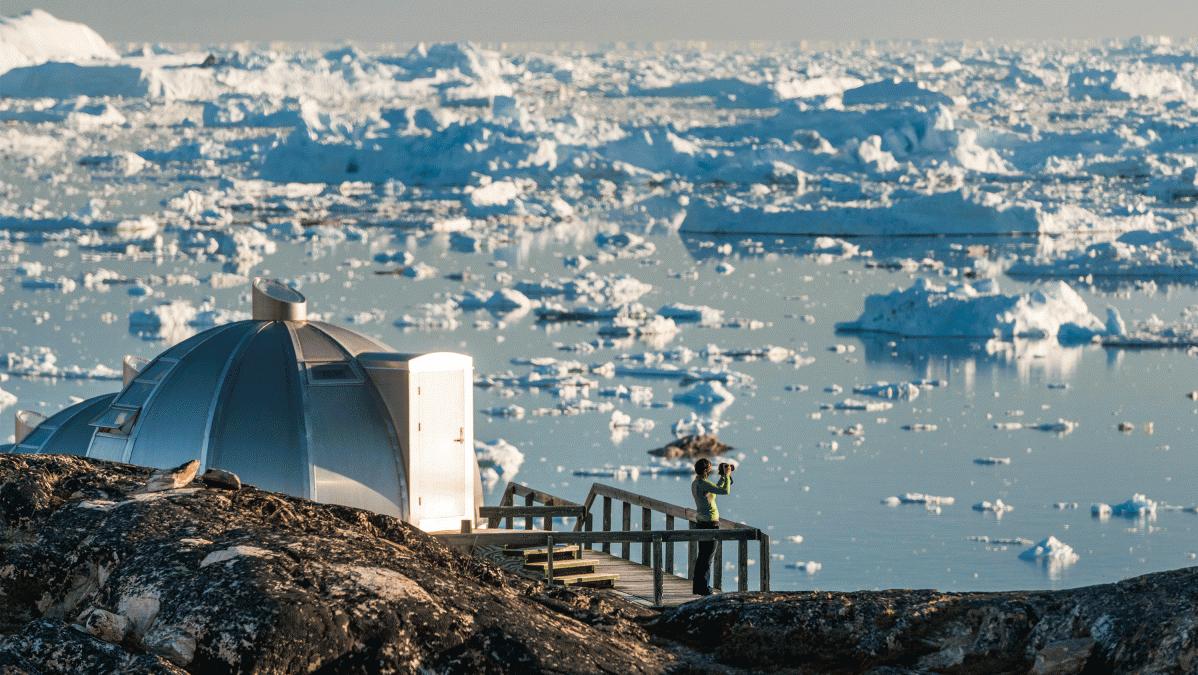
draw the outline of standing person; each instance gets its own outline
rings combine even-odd
[[[718,529],[719,515],[715,496],[730,494],[732,466],[723,463],[719,467],[719,481],[713,484],[708,478],[712,471],[712,462],[704,457],[695,463],[696,476],[692,482],[691,491],[695,501],[697,514],[694,529]],[[697,595],[710,595],[714,592],[709,583],[712,557],[715,551],[716,541],[700,541],[698,547],[698,553],[693,574],[693,592]]]

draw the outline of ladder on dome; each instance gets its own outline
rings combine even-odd
[[[758,528],[721,518],[718,529],[690,529],[696,511],[606,484],[594,483],[582,505],[518,483],[509,483],[498,506],[480,507],[480,516],[489,522],[486,528],[460,533],[442,532],[432,533],[448,545],[466,548],[516,573],[553,583],[607,588],[639,604],[657,608],[673,606],[695,599],[691,581],[699,541],[716,541],[712,578],[713,589],[722,590],[724,578],[724,544],[736,541],[735,590],[749,591],[750,541],[758,542],[758,589],[768,591],[770,580],[769,536]],[[684,543],[685,577],[676,572],[682,561],[675,550]],[[640,509],[639,528],[634,529],[633,508]],[[620,503],[619,523],[613,522],[613,506]],[[597,530],[592,510],[597,506],[601,514]],[[560,521],[567,529],[557,530],[555,521]],[[539,519],[542,528],[533,527]]]

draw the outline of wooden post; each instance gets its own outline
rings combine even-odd
[[[622,531],[626,532],[631,530],[631,504],[625,500],[622,504]],[[622,542],[621,557],[626,560],[630,560],[631,550],[631,542],[626,541]]]
[[[546,567],[546,577],[547,583],[552,584],[554,575],[554,543],[552,535],[548,535],[546,541],[547,562]]]
[[[674,542],[666,543],[664,566],[670,575],[674,574],[674,552],[675,546]],[[674,516],[670,515],[666,515],[665,522],[665,530],[674,530]]]
[[[547,531],[553,531],[554,523],[554,519],[552,515],[546,515],[543,520],[544,520],[544,529]]]
[[[717,590],[723,590],[723,572],[723,541],[718,539],[714,541],[713,569],[711,578],[712,582],[712,587]]]
[[[469,519],[461,519],[461,533],[468,534],[472,532],[473,528],[473,521]]]
[[[693,541],[687,541],[687,572],[686,576],[688,580],[693,580],[697,555],[697,542]],[[688,520],[688,529],[695,529],[694,523]]]
[[[612,499],[608,496],[604,495],[602,498],[603,510],[603,531],[607,532],[611,531],[612,523]],[[610,553],[611,549],[611,542],[604,541],[601,546],[601,550],[605,553]]]
[[[738,541],[738,591],[743,592],[748,591],[748,543],[747,539],[742,539]]]
[[[593,522],[592,515],[589,510],[584,515],[584,531],[589,532],[593,532]],[[593,550],[593,543],[588,541],[585,545],[586,550]],[[582,554],[580,549],[579,556],[581,557]]]
[[[653,574],[654,600],[654,606],[661,607],[663,603],[664,585],[662,562],[662,540],[660,536],[654,536],[652,544]]]
[[[652,511],[647,507],[641,507],[641,531],[652,531]],[[650,547],[648,543],[641,543],[642,564],[646,565],[650,564]],[[658,565],[661,565],[659,560]]]
[[[529,516],[525,518],[525,530],[533,530],[534,524],[533,517]],[[525,496],[524,502],[526,506],[534,506],[534,496],[531,492]]]
[[[760,545],[760,558],[759,562],[760,568],[760,590],[768,593],[770,584],[770,539],[768,534],[761,533],[759,541]]]

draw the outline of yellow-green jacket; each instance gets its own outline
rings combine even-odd
[[[720,476],[719,482],[714,484],[707,479],[696,477],[692,482],[691,491],[694,498],[698,514],[697,520],[701,522],[715,522],[719,520],[719,512],[716,503],[716,495],[730,495],[731,480],[730,475]]]

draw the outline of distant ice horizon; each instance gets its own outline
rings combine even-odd
[[[943,40],[949,41],[1102,40],[1148,35],[1184,39],[1198,34],[1198,3],[1182,0],[1155,0],[1133,3],[1122,0],[1057,0],[1050,3],[1021,0],[978,1],[916,0],[900,3],[877,0],[838,2],[831,0],[766,0],[746,6],[709,0],[610,0],[599,4],[566,0],[519,0],[482,4],[463,0],[387,2],[383,0],[360,0],[336,7],[313,0],[260,0],[251,4],[220,0],[199,4],[173,1],[130,0],[120,3],[83,3],[76,0],[9,0],[1,13],[10,16],[41,8],[61,18],[86,23],[114,42],[227,43],[247,42],[360,43],[372,44],[448,41],[605,44],[610,43],[733,42],[829,42]]]

